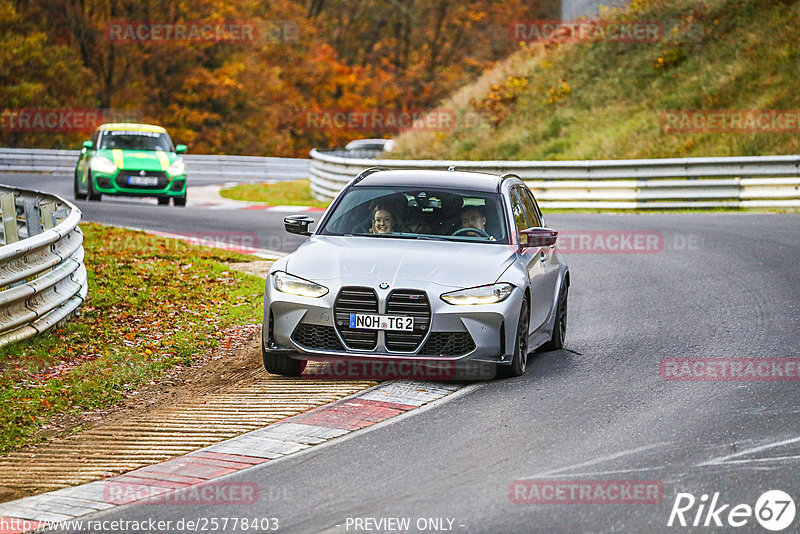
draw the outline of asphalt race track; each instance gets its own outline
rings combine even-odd
[[[753,508],[767,490],[782,490],[797,498],[800,493],[800,384],[795,363],[793,380],[751,380],[679,381],[666,379],[664,360],[680,358],[799,358],[800,349],[800,214],[708,214],[584,215],[559,214],[548,217],[548,225],[575,239],[566,255],[572,275],[566,350],[535,355],[524,377],[474,384],[442,402],[307,451],[227,476],[225,482],[258,484],[259,501],[251,505],[186,506],[131,505],[87,516],[86,520],[182,520],[202,518],[277,518],[280,532],[392,532],[398,521],[409,520],[410,531],[499,533],[504,532],[767,532],[754,517],[729,517],[732,508],[743,503]],[[96,203],[78,202],[86,220],[176,232],[256,232],[266,248],[292,251],[300,241],[282,232],[282,213],[161,207],[131,199]],[[569,503],[559,497],[537,505],[518,487],[553,487],[556,481],[577,487],[595,481],[611,481],[622,487],[646,480],[662,489],[656,503]],[[54,192],[71,199],[71,178],[36,175],[5,176],[0,183]],[[691,493],[697,502],[683,514],[689,526],[698,518],[699,527],[667,526],[678,493]],[[647,250],[608,251],[609,245],[639,235],[654,236],[658,245]],[[717,492],[716,510],[728,505],[712,518],[706,514]],[[245,532],[229,523],[226,532]],[[798,518],[785,532],[797,532]],[[582,251],[580,236],[589,235]],[[729,522],[746,521],[736,529]]]

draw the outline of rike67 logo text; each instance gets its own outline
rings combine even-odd
[[[740,527],[750,524],[753,517],[765,529],[772,531],[781,531],[793,525],[796,513],[796,507],[794,501],[790,495],[780,490],[771,490],[762,494],[757,500],[754,506],[743,503],[735,505],[728,504],[721,501],[719,492],[715,492],[709,500],[709,494],[703,494],[698,500],[692,493],[678,493],[672,507],[667,526]]]

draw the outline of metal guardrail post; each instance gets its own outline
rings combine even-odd
[[[19,240],[16,221],[16,208],[13,193],[0,193],[0,215],[2,215],[3,236],[3,240],[2,244],[8,245],[16,242]]]

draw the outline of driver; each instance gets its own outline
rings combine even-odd
[[[461,211],[461,228],[474,228],[488,234],[485,228],[486,221],[486,217],[481,207],[477,206],[466,206]],[[476,237],[484,237],[475,232],[465,232],[465,235]],[[494,240],[493,236],[489,235],[489,240]]]

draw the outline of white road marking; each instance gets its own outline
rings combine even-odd
[[[567,471],[598,464],[616,459],[628,455],[636,454],[645,451],[669,445],[669,443],[658,443],[656,444],[648,445],[632,449],[629,449],[583,462],[570,466],[544,472],[528,478],[540,478],[544,476],[550,476],[560,472]]]
[[[756,447],[728,455],[715,458],[698,464],[698,467],[713,465],[720,465],[726,463],[735,463],[733,462],[728,462],[730,459],[767,450],[773,448],[794,443],[800,442],[800,437],[796,437],[781,441]],[[751,460],[740,461],[736,463],[742,463],[751,461],[755,461],[758,459],[753,459]]]
[[[656,471],[664,468],[662,467],[647,467],[643,468],[624,469],[601,471],[578,473],[574,473],[550,475],[546,473],[544,475],[554,478],[581,477],[604,475],[610,475],[626,473],[639,472]],[[537,477],[541,475],[537,475]]]

